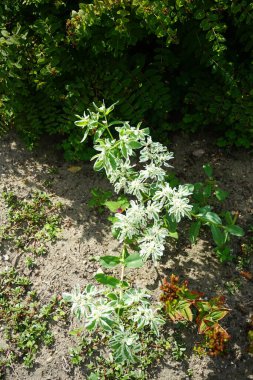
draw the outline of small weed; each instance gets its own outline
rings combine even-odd
[[[49,189],[52,188],[53,184],[53,179],[50,178],[46,179],[43,183],[43,185],[44,187]]]
[[[184,343],[180,342],[176,339],[174,339],[171,346],[172,351],[172,355],[173,359],[179,361],[183,360],[183,359],[185,355],[186,347],[182,344]]]
[[[30,269],[34,269],[36,265],[36,264],[33,258],[29,256],[27,258],[26,256],[25,263],[29,270]]]
[[[51,189],[53,186],[54,180],[54,176],[52,176],[59,173],[57,172],[59,172],[57,167],[49,167],[46,172],[47,177],[48,176],[43,182],[43,186],[46,188]]]
[[[248,229],[247,233],[246,237],[247,237],[241,246],[241,253],[237,261],[237,267],[238,271],[242,271],[249,268],[251,260],[251,259],[253,256],[253,226],[252,226]]]
[[[38,255],[43,255],[47,253],[47,242],[55,240],[60,230],[61,218],[59,211],[61,207],[60,203],[53,204],[47,194],[43,193],[34,192],[29,200],[18,198],[13,192],[5,192],[2,194],[8,209],[8,221],[3,227],[1,233],[3,240],[10,241],[21,251]]]
[[[50,325],[52,321],[64,317],[64,312],[60,301],[57,297],[53,297],[47,305],[42,306],[35,291],[31,290],[31,281],[26,277],[19,276],[15,269],[0,273],[0,322],[2,326],[2,335],[5,342],[4,346],[0,349],[0,378],[4,376],[7,368],[12,366],[15,361],[22,361],[25,366],[29,368],[33,366],[34,360],[42,344],[49,346],[53,344],[54,338],[50,330]]]
[[[248,349],[249,353],[253,354],[253,329],[251,330],[249,330],[248,333],[248,338],[249,344]]]
[[[117,198],[118,199],[112,200],[112,192],[110,191],[105,191],[95,188],[91,190],[91,197],[88,203],[89,207],[97,208],[98,212],[101,213],[105,211],[105,209],[107,209],[112,213],[123,213],[129,206],[129,202],[126,196],[122,195]],[[113,221],[114,215],[112,217],[107,218],[112,221]]]
[[[233,295],[239,292],[239,290],[241,286],[242,285],[240,280],[239,279],[235,279],[235,280],[228,281],[225,283],[225,287],[228,292]]]
[[[57,167],[53,166],[51,167],[49,167],[47,171],[47,174],[52,174],[50,175],[57,174],[59,173],[59,169]]]
[[[89,207],[94,208],[96,208],[99,213],[103,213],[105,208],[104,205],[105,202],[109,200],[112,196],[112,192],[110,191],[104,191],[100,189],[96,188],[93,188],[91,191],[91,197],[89,201],[88,202]]]
[[[193,371],[194,370],[189,368],[187,371],[187,376],[190,378],[192,378],[194,373]]]

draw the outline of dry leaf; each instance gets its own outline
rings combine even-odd
[[[242,276],[248,280],[253,280],[253,276],[250,272],[242,271],[240,273],[241,277]]]
[[[82,168],[81,166],[69,166],[67,170],[72,173],[76,173],[80,171]]]

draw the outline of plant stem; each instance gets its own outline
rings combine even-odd
[[[121,273],[120,279],[122,282],[124,278],[125,268],[124,262],[125,258],[125,253],[126,247],[125,242],[123,246],[121,260],[122,260]],[[122,289],[120,289],[120,298],[122,298]]]
[[[112,140],[113,138],[113,137],[110,131],[108,125],[106,128],[111,138]]]
[[[110,131],[108,124],[107,117],[105,116],[106,127],[107,131],[109,134],[109,135],[113,141],[113,137]]]

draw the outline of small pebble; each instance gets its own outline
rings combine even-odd
[[[197,150],[193,151],[192,155],[198,158],[202,157],[205,153],[206,152],[202,149],[195,149]]]

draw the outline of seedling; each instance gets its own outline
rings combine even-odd
[[[32,269],[35,268],[36,264],[35,260],[31,257],[28,256],[27,258],[26,256],[25,263],[28,268],[28,269]]]

